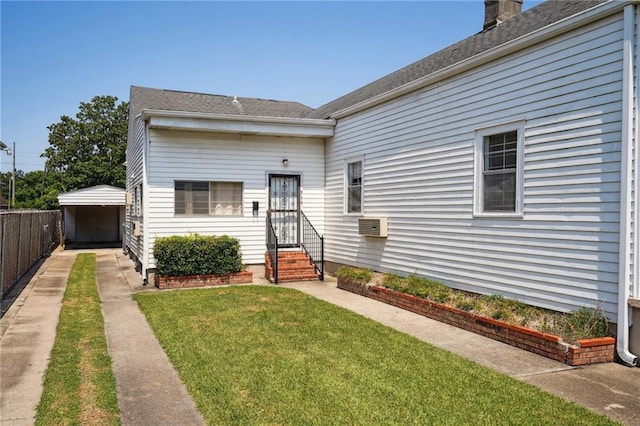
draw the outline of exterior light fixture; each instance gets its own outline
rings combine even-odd
[[[285,167],[288,166],[289,160],[286,158],[285,157],[282,161],[282,165]]]

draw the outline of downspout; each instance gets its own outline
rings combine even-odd
[[[616,349],[620,360],[627,365],[634,366],[637,362],[637,357],[629,351],[629,307],[628,303],[629,295],[630,259],[631,228],[632,174],[632,166],[631,157],[633,152],[632,148],[635,107],[633,109],[634,103],[633,60],[634,8],[633,4],[624,7],[623,21],[624,25],[623,41],[622,122],[621,146],[620,219],[619,252],[618,306]]]
[[[143,152],[142,171],[142,184],[141,189],[142,207],[143,233],[142,237],[143,251],[142,272],[143,282],[144,286],[148,284],[149,253],[150,251],[148,246],[149,242],[149,220],[148,205],[149,193],[147,177],[149,150],[149,122],[145,120],[144,125]]]

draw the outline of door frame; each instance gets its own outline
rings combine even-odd
[[[292,244],[286,244],[278,243],[278,247],[291,248],[296,248],[301,246],[301,232],[300,228],[301,220],[301,185],[302,177],[301,173],[289,173],[275,172],[267,174],[267,207],[270,214],[273,212],[271,204],[272,196],[271,198],[272,178],[288,178],[297,180],[296,197],[296,210],[282,210],[280,211],[295,212],[297,222],[296,225],[296,237],[295,235],[296,242]],[[272,220],[273,222],[273,215]]]

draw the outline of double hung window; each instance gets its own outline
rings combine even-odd
[[[362,160],[347,163],[346,168],[346,213],[362,213]]]
[[[195,181],[176,181],[174,185],[175,195],[175,214],[182,215],[207,215],[242,216],[242,182],[217,182]]]
[[[482,130],[476,133],[476,176],[475,193],[476,191],[474,213],[478,215],[486,214],[509,215],[521,215],[523,208],[523,122],[510,125],[504,125]]]
[[[516,182],[517,160],[517,130],[496,135],[484,136],[483,145],[483,211],[516,212]]]

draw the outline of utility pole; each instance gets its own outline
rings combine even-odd
[[[0,154],[3,150],[8,156],[12,155],[12,151],[8,148],[6,144],[1,141],[0,142]],[[9,182],[9,186],[8,187],[9,191],[7,199],[8,206],[9,210],[11,205],[10,202],[10,198],[11,182]],[[2,197],[0,192],[0,207],[2,206]],[[0,191],[2,190],[2,185],[0,182]],[[1,155],[0,157],[0,166],[1,164]],[[14,144],[14,151],[15,149],[15,142]],[[14,170],[15,168],[15,161],[14,163]],[[1,173],[1,166],[0,168],[0,175]]]
[[[15,193],[16,173],[16,154],[15,141],[13,144],[13,159],[12,157],[13,163],[12,186],[12,197],[11,204],[14,209],[15,209]]]
[[[2,179],[2,170],[1,166],[2,160],[1,152],[6,150],[7,146],[1,140],[0,143],[0,209],[2,209],[2,184],[3,186]]]

